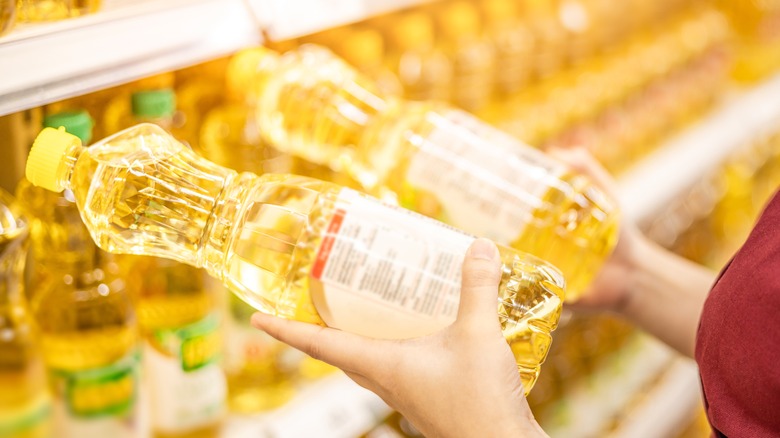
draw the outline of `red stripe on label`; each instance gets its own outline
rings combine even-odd
[[[338,209],[334,214],[333,218],[332,218],[322,242],[311,271],[311,276],[316,279],[319,280],[329,257],[336,238],[344,220],[345,210]]]

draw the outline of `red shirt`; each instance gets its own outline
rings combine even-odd
[[[742,437],[780,437],[780,193],[776,193],[766,208],[744,245],[724,269],[705,302],[698,331],[695,356],[699,367],[707,414],[715,436]]]

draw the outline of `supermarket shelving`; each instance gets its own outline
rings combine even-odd
[[[756,86],[730,97],[710,115],[670,140],[662,147],[643,160],[618,180],[618,196],[626,217],[640,223],[646,222],[667,206],[680,194],[688,190],[698,181],[706,177],[736,149],[763,135],[780,129],[780,73]]]
[[[98,13],[74,19],[42,24],[20,25],[8,35],[0,38],[0,116],[113,86],[156,73],[178,69],[229,54],[243,48],[261,43],[265,35],[275,39],[295,37],[426,2],[431,0],[127,0],[112,0]]]

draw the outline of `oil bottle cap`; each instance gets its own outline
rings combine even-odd
[[[173,116],[175,109],[175,94],[173,89],[167,88],[162,89],[141,91],[134,92],[131,97],[132,111],[133,115],[138,118],[148,118],[153,119]]]
[[[422,12],[412,12],[403,15],[395,25],[389,27],[389,35],[392,40],[392,44],[402,51],[410,50],[415,47],[431,47],[434,43],[434,33],[433,24],[430,17]]]
[[[27,179],[34,185],[59,193],[65,188],[59,185],[58,178],[59,168],[68,149],[73,146],[81,146],[81,141],[77,136],[67,133],[64,127],[57,129],[47,127],[40,132],[34,142],[27,160],[25,172]]]
[[[376,30],[367,28],[353,31],[340,43],[338,48],[339,53],[343,58],[354,66],[359,67],[380,65],[383,61],[384,49],[384,42],[380,33]]]
[[[88,144],[92,137],[92,131],[94,123],[87,110],[79,110],[77,111],[65,111],[52,114],[45,117],[43,121],[43,127],[55,128],[64,127],[67,132],[78,137],[83,144]]]

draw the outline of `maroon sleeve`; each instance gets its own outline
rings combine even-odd
[[[745,243],[722,273],[705,302],[698,331],[695,357],[699,367],[707,414],[716,436],[742,437],[780,437],[780,194],[776,194],[768,205]]]

